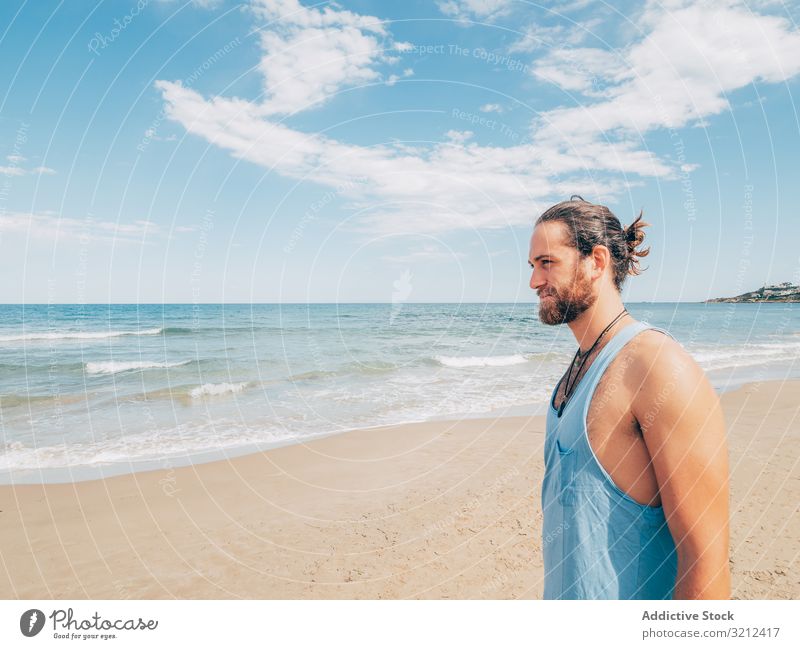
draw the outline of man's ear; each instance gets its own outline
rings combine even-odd
[[[611,257],[610,252],[606,246],[599,245],[594,247],[590,256],[591,263],[590,270],[590,276],[593,281],[600,278],[611,263]]]

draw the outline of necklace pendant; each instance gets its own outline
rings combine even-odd
[[[562,415],[565,408],[566,403],[566,399],[565,399],[558,408],[557,415],[560,418]]]

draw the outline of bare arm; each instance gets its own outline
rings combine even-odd
[[[730,595],[729,546],[729,513],[728,462],[724,419],[718,398],[702,370],[678,343],[662,335],[650,338],[637,366],[642,386],[635,399],[633,409],[651,457],[668,526],[676,544],[678,564],[674,599],[728,599]]]

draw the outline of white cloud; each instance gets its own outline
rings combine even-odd
[[[164,96],[166,115],[193,134],[272,173],[341,190],[336,194],[360,213],[355,225],[374,233],[423,233],[529,224],[537,212],[553,200],[576,193],[607,202],[645,177],[676,178],[678,171],[673,162],[658,159],[641,141],[641,135],[652,129],[685,125],[724,109],[726,92],[757,80],[778,81],[796,74],[800,65],[800,37],[781,19],[749,13],[734,7],[711,8],[674,5],[670,12],[649,6],[639,22],[646,36],[613,54],[589,48],[546,55],[534,70],[570,91],[583,93],[580,104],[542,112],[527,143],[506,147],[482,146],[453,131],[448,142],[409,146],[399,143],[365,146],[346,143],[318,133],[301,131],[271,119],[277,102],[296,110],[313,96],[319,99],[357,78],[375,79],[380,59],[359,46],[344,45],[343,35],[354,29],[364,37],[390,39],[376,19],[333,9],[306,9],[293,0],[258,0],[254,8],[266,18],[290,21],[277,38],[286,40],[286,30],[321,29],[331,57],[350,48],[357,62],[349,75],[320,73],[326,87],[322,96],[303,70],[292,92],[269,88],[265,103],[222,97],[207,98],[181,84],[162,80],[155,84]],[[267,35],[264,60],[274,57]],[[269,79],[270,64],[262,62],[261,69]]]
[[[511,53],[530,53],[542,48],[551,48],[555,46],[563,46],[567,44],[575,44],[584,34],[574,26],[571,31],[562,25],[547,26],[538,24],[532,24],[525,28],[522,36],[508,47]]]
[[[156,223],[146,220],[137,220],[132,223],[119,223],[91,218],[81,219],[60,216],[52,212],[29,213],[17,212],[0,214],[0,233],[9,234],[22,234],[35,238],[52,240],[99,241],[123,243],[127,242],[142,243],[145,237],[160,234],[161,230]]]
[[[392,86],[396,84],[396,82],[402,78],[406,78],[414,74],[413,70],[407,67],[400,76],[395,74],[390,75],[386,82],[386,86]]]
[[[464,131],[450,130],[445,133],[446,138],[453,142],[458,144],[462,144],[473,137],[474,133],[471,131]]]
[[[386,255],[381,258],[385,261],[391,263],[411,264],[416,263],[428,263],[442,261],[447,261],[451,262],[455,259],[462,259],[466,257],[465,253],[438,246],[429,243],[423,245],[404,254],[396,255]]]
[[[26,160],[26,158],[20,155],[9,155],[5,157],[8,161],[15,164]]]
[[[595,49],[574,50],[572,56],[563,50],[554,52],[534,67],[534,75],[549,79],[566,89],[603,97],[603,101],[550,111],[542,122],[540,135],[563,139],[565,132],[580,139],[624,133],[639,135],[657,128],[679,128],[729,109],[727,93],[758,81],[775,82],[782,81],[800,72],[800,35],[785,19],[752,13],[748,8],[727,3],[695,5],[674,1],[666,11],[657,3],[650,4],[639,22],[648,33],[645,38],[614,54],[601,54]],[[592,81],[600,84],[597,92],[590,91]]]
[[[496,103],[488,103],[483,105],[478,109],[482,112],[493,112],[502,113],[503,109],[501,105]]]
[[[565,90],[576,92],[589,96],[600,97],[608,94],[612,85],[629,77],[630,68],[619,54],[605,50],[594,48],[559,48],[552,51],[537,61],[532,73],[541,80],[554,84]]]
[[[40,175],[51,175],[56,174],[55,170],[51,168],[43,166],[40,166],[32,168],[25,168],[15,165],[19,161],[24,161],[25,158],[18,156],[10,156],[6,157],[13,163],[9,166],[0,166],[0,175],[11,176]]]
[[[223,4],[224,0],[191,0],[192,5],[204,9],[212,9],[217,7]],[[182,4],[185,3],[185,0],[157,0],[161,3],[165,4],[181,2]]]
[[[315,8],[320,5],[309,8],[303,5],[297,0],[252,0],[250,8],[257,16],[276,22],[269,25],[270,29],[278,25],[306,28],[341,27],[353,27],[383,34],[387,33],[381,21],[376,17],[357,14],[347,10],[342,10],[334,3],[323,5],[321,9]]]
[[[582,150],[579,156],[565,151],[563,145],[527,145],[506,148],[436,144],[423,151],[391,145],[368,147],[343,143],[319,134],[304,133],[261,118],[258,105],[238,99],[204,99],[200,94],[177,83],[161,81],[156,84],[165,98],[167,116],[183,125],[190,132],[244,159],[286,176],[331,187],[351,184],[341,195],[352,200],[354,207],[367,210],[360,223],[372,231],[391,232],[430,232],[467,228],[488,228],[529,223],[534,208],[553,196],[583,191],[594,196],[622,191],[625,183],[610,178],[599,181],[556,179],[554,175],[582,174],[586,170],[667,175],[670,168],[654,159],[649,152],[635,151],[623,143],[613,155],[609,145],[597,143]]]
[[[559,13],[568,13],[584,9],[588,6],[597,4],[595,0],[567,0],[563,2],[552,2],[549,7],[553,11]]]
[[[446,15],[454,17],[463,20],[474,18],[480,19],[495,18],[505,15],[509,12],[512,4],[511,0],[444,0],[437,3],[440,10]]]
[[[376,81],[382,75],[375,69],[378,64],[388,62],[389,58],[384,52],[395,47],[379,19],[325,6],[321,9],[304,7],[296,0],[255,0],[250,7],[257,16],[271,21],[261,35],[261,44],[264,54],[259,66],[263,76],[265,92],[268,98],[261,106],[262,114],[287,114],[318,106],[342,89]]]

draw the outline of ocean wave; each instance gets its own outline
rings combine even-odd
[[[161,333],[166,336],[167,335],[182,335],[194,333],[194,329],[183,327],[165,327],[161,329]]]
[[[61,406],[86,400],[86,394],[61,394],[43,395],[7,394],[5,395],[0,395],[0,409],[8,409],[21,406],[25,406],[31,408],[41,405],[49,405],[51,404]]]
[[[229,393],[237,393],[243,390],[248,386],[248,382],[232,383],[206,383],[191,390],[189,394],[193,399],[197,399],[209,396],[217,396]]]
[[[790,342],[776,343],[745,344],[735,347],[724,346],[716,347],[700,347],[688,350],[696,362],[706,370],[714,370],[773,363],[800,358],[800,343]]]
[[[0,335],[0,342],[42,341],[46,340],[53,341],[74,339],[78,340],[111,338],[125,336],[160,335],[164,329],[160,328],[151,328],[149,329],[142,329],[135,331],[107,331],[85,332],[74,331],[52,332],[35,332],[22,334]]]
[[[521,354],[513,354],[513,355],[478,357],[463,357],[441,356],[435,356],[434,359],[440,364],[447,367],[459,368],[482,367],[490,367],[507,366],[521,364],[528,362],[529,358]]]
[[[170,363],[166,362],[140,361],[119,361],[97,362],[87,362],[85,366],[87,374],[113,374],[133,370],[159,369],[182,366],[191,362],[191,359],[186,361],[174,362]]]
[[[302,381],[312,381],[336,377],[342,377],[346,375],[370,375],[383,374],[397,370],[399,366],[394,363],[376,360],[368,361],[355,361],[344,364],[335,370],[313,370],[291,375],[285,379],[289,382]]]
[[[146,461],[160,461],[165,466],[169,465],[168,458],[185,458],[209,452],[223,452],[240,448],[297,440],[296,436],[271,430],[268,425],[255,429],[230,421],[218,421],[211,425],[183,425],[128,436],[80,443],[33,447],[18,441],[13,441],[0,446],[0,471],[18,471],[108,466]]]
[[[314,370],[292,375],[287,378],[287,382],[304,381],[309,381],[327,378],[336,376],[340,373],[334,370]]]
[[[354,361],[346,364],[342,367],[342,371],[350,373],[363,374],[381,374],[393,371],[399,367],[393,362],[373,360],[375,361]]]

